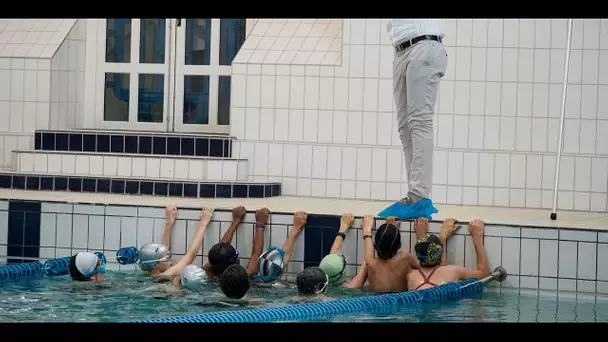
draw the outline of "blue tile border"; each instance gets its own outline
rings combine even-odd
[[[318,266],[323,257],[329,254],[337,233],[340,226],[340,216],[328,215],[316,215],[308,214],[307,223],[305,228],[304,257],[304,267]]]
[[[17,256],[33,258],[38,258],[40,249],[41,202],[34,201],[23,201],[9,200],[9,207],[8,229],[7,244],[7,255],[12,256]],[[26,261],[22,259],[8,259],[6,263],[21,263]]]
[[[59,191],[137,195],[168,196],[190,198],[263,198],[281,196],[282,191],[280,183],[273,182],[265,183],[231,182],[213,182],[164,181],[100,177],[84,177],[78,176],[21,174],[9,172],[0,172],[0,189]]]
[[[232,158],[232,138],[228,137],[197,136],[182,136],[138,133],[100,132],[35,130],[35,150],[56,151],[91,152],[102,152],[161,155],[186,156],[217,157]]]

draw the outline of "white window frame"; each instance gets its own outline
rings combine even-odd
[[[232,76],[232,69],[231,65],[219,65],[220,39],[220,19],[211,19],[210,56],[210,61],[209,65],[185,65],[185,52],[186,24],[188,19],[184,18],[181,25],[176,30],[176,44],[175,62],[175,96],[173,122],[173,130],[177,132],[187,132],[192,133],[197,132],[229,134],[230,129],[230,125],[218,125],[219,80],[219,76]],[[209,76],[209,120],[207,125],[183,124],[184,77],[190,75]]]
[[[109,63],[105,62],[106,44],[106,19],[99,19],[97,30],[97,59],[95,89],[95,127],[100,129],[153,131],[195,133],[207,133],[228,134],[230,130],[230,125],[218,125],[219,76],[232,76],[232,67],[228,65],[219,65],[220,33],[220,19],[211,19],[210,65],[185,65],[185,49],[186,19],[181,19],[181,26],[177,26],[177,19],[166,19],[165,64],[139,63],[140,19],[132,18],[131,49],[131,58],[130,63]],[[139,73],[163,74],[165,79],[164,90],[164,106],[163,121],[159,123],[149,123],[137,122]],[[183,124],[183,115],[184,76],[195,75],[209,76],[209,121],[207,125],[195,124]],[[104,108],[105,76],[106,72],[126,73],[130,75],[129,121],[104,121]]]
[[[104,129],[125,130],[159,131],[167,131],[168,127],[168,120],[170,105],[170,66],[171,59],[169,46],[171,42],[171,21],[167,19],[166,23],[165,64],[139,63],[140,52],[139,54],[140,29],[141,19],[131,19],[131,48],[130,63],[110,63],[106,62],[106,25],[107,21],[103,19],[98,27],[98,58],[96,90],[96,127]],[[164,98],[163,121],[159,123],[137,122],[139,74],[160,74],[164,75]],[[129,121],[104,121],[105,73],[128,73],[130,77]]]

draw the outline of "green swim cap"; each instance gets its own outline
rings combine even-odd
[[[346,261],[344,256],[340,254],[329,254],[322,259],[319,266],[327,275],[329,279],[330,285],[340,285],[342,282],[344,277],[344,273],[346,265]]]

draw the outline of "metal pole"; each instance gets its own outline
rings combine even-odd
[[[572,33],[573,19],[568,19],[568,31],[567,36],[566,57],[564,69],[564,75],[562,95],[560,121],[559,138],[556,162],[555,182],[554,186],[553,203],[552,212],[550,218],[555,221],[557,217],[556,209],[557,211],[558,190],[560,166],[563,142],[564,124],[565,110],[567,94],[567,86],[568,80],[571,45]]]

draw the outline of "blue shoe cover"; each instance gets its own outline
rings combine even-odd
[[[438,211],[433,205],[431,199],[424,199],[412,204],[405,204],[398,202],[394,203],[383,210],[378,214],[379,217],[384,218],[394,216],[401,220],[408,219],[426,218],[430,220],[432,214],[438,213]]]

